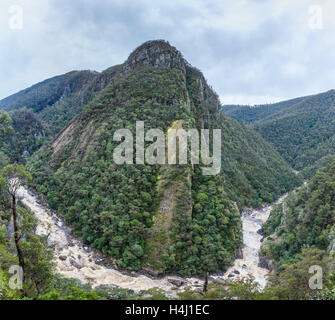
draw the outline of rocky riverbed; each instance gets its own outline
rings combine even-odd
[[[87,247],[77,238],[72,235],[71,230],[57,215],[38,199],[36,195],[24,187],[20,187],[18,194],[19,198],[26,208],[33,212],[40,222],[37,229],[37,234],[42,235],[48,235],[48,243],[55,246],[55,254],[56,272],[68,278],[76,278],[80,280],[84,283],[90,283],[94,288],[103,285],[131,289],[137,292],[156,287],[166,291],[169,296],[173,296],[178,292],[187,288],[199,290],[202,286],[202,281],[196,277],[185,278],[177,276],[167,276],[160,278],[156,278],[141,274],[134,273],[130,274],[119,271],[116,267],[111,259],[104,257],[101,253],[94,249]],[[243,224],[243,240],[242,257],[236,259],[234,265],[227,270],[224,274],[211,276],[209,281],[225,281],[237,279],[242,277],[251,276],[259,283],[261,287],[265,287],[268,270],[259,266],[259,252],[262,236],[260,230],[263,224],[268,218],[273,206],[274,205],[267,205],[260,209],[255,209],[245,210],[241,216]],[[285,200],[286,194],[275,202],[280,203]]]
[[[260,288],[264,288],[266,284],[266,276],[270,273],[268,269],[261,267],[259,253],[263,237],[262,230],[262,226],[267,220],[273,208],[273,205],[282,203],[288,195],[286,194],[282,196],[273,204],[269,204],[259,209],[247,209],[242,212],[243,238],[242,257],[236,259],[233,266],[229,268],[223,277],[225,279],[232,279],[230,280],[251,276],[260,286]]]

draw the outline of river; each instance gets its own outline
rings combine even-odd
[[[93,249],[85,245],[77,238],[72,235],[71,230],[56,213],[41,203],[36,195],[25,187],[21,187],[18,192],[18,197],[26,208],[33,212],[39,221],[37,232],[38,235],[48,235],[48,243],[54,245],[56,272],[66,277],[79,279],[84,283],[89,283],[94,287],[102,285],[114,285],[121,288],[133,289],[136,292],[156,287],[166,291],[169,296],[175,296],[177,292],[181,291],[187,288],[200,290],[202,286],[202,281],[194,277],[185,278],[176,276],[167,276],[160,278],[153,278],[143,275],[135,273],[132,275],[122,272],[111,266],[107,266],[102,263],[103,256]],[[259,258],[259,252],[262,237],[257,231],[261,230],[262,225],[268,218],[274,204],[269,204],[260,209],[251,209],[243,211],[241,216],[243,227],[243,246],[242,250],[243,258],[236,259],[233,266],[228,269],[223,275],[214,275],[210,278],[224,281],[237,279],[247,276],[252,276],[259,284],[262,289],[266,284],[266,277],[268,270],[258,266]],[[171,280],[179,280],[182,284],[177,290]],[[285,194],[275,202],[277,204],[283,202],[287,195]]]
[[[243,237],[242,258],[236,259],[233,266],[228,269],[223,278],[227,280],[227,277],[231,279],[241,278],[251,276],[259,285],[262,290],[266,285],[266,277],[270,271],[259,266],[259,253],[263,237],[261,231],[262,226],[267,220],[273,208],[274,204],[280,204],[285,200],[288,194],[284,194],[273,204],[268,204],[259,209],[247,209],[243,211],[241,216],[243,231]]]

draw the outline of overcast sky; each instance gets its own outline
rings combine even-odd
[[[252,104],[273,102],[284,99],[326,91],[335,87],[335,0],[207,0],[56,0],[1,0],[0,9],[0,99],[50,77],[73,70],[88,69],[102,71],[110,66],[124,62],[132,50],[145,41],[155,39],[165,39],[178,48],[190,63],[202,70],[209,83],[221,97],[223,103]],[[19,11],[21,5],[23,16],[23,24],[20,30]]]

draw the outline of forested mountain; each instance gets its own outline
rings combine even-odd
[[[42,146],[46,139],[45,134],[45,130],[42,125],[33,112],[32,112],[24,108],[10,112],[13,130],[12,134],[8,135],[0,135],[0,143],[1,151],[5,154],[10,158],[12,162],[21,160],[33,154],[38,148]]]
[[[265,288],[261,290],[253,280],[210,283],[208,292],[201,296],[197,291],[179,291],[179,298],[196,299],[326,299],[334,297],[334,280],[330,270],[334,270],[335,233],[335,152],[335,92],[331,91],[318,95],[299,98],[271,105],[254,107],[242,106],[222,106],[216,94],[206,81],[202,73],[187,62],[179,51],[163,40],[147,42],[137,48],[124,63],[110,68],[102,72],[76,71],[47,80],[1,101],[0,110],[0,297],[15,299],[26,297],[37,299],[105,299],[107,293],[112,291],[113,296],[141,298],[147,296],[166,298],[162,292],[156,291],[139,293],[100,289],[95,291],[79,282],[61,277],[54,272],[55,259],[46,237],[36,235],[37,221],[19,200],[16,208],[11,204],[12,196],[8,187],[14,174],[33,179],[31,186],[40,194],[44,194],[50,207],[72,227],[75,235],[87,245],[97,248],[112,265],[123,269],[141,271],[153,275],[177,272],[182,275],[202,275],[206,272],[225,271],[241,253],[242,241],[242,220],[239,212],[246,207],[257,207],[272,201],[303,183],[281,155],[305,177],[311,176],[318,168],[323,167],[308,184],[291,192],[284,203],[275,207],[263,228],[264,236],[260,265],[269,267],[273,271]],[[144,121],[146,134],[150,129],[160,129],[166,134],[172,129],[221,129],[222,154],[220,174],[207,176],[202,174],[202,164],[171,165],[150,163],[117,165],[112,154],[120,143],[113,140],[116,130],[126,128],[136,134],[136,121]],[[8,265],[15,263],[21,265],[20,254],[25,258],[25,271],[27,275],[24,290],[2,290],[1,283],[8,281]],[[324,290],[316,293],[308,288],[309,266],[318,264],[324,268]],[[7,232],[15,209],[21,218],[19,229],[25,236],[16,243]],[[13,247],[17,244],[23,247],[19,255]],[[260,230],[257,223],[254,232],[257,239]],[[14,162],[26,162],[26,169]],[[146,141],[145,147],[152,145]]]
[[[46,80],[31,87],[10,96],[0,101],[0,109],[7,111],[15,110],[24,107],[38,113],[48,106],[53,105],[58,101],[65,97],[72,90],[79,85],[78,81],[82,75],[93,78],[95,74],[88,71],[78,72],[73,71],[69,73]]]
[[[51,140],[77,115],[82,111],[84,107],[94,96],[94,95],[105,87],[116,73],[118,66],[115,66],[100,73],[89,71],[75,71],[46,80],[0,101],[0,110],[8,112],[13,121],[15,128],[15,135],[10,137],[9,141],[0,137],[0,148],[14,161],[23,162],[26,156],[33,153],[47,140]]]
[[[325,277],[335,270],[334,257],[335,259],[335,159],[330,164],[320,169],[310,183],[299,189],[291,193],[285,202],[274,209],[271,214],[268,220],[263,227],[266,238],[262,247],[263,254],[273,262],[273,268],[275,268],[279,277],[275,280],[279,279],[289,272],[293,272],[293,266],[302,261],[307,253],[310,257],[314,256],[314,262],[305,266],[305,270],[300,275],[301,279],[308,278],[308,268],[313,265],[318,265],[323,267]]]
[[[295,104],[301,102],[309,97],[300,97],[302,98],[297,98],[272,104],[257,105],[253,106],[245,105],[224,105],[222,108],[223,112],[228,116],[237,120],[241,122],[249,124],[260,120],[262,121],[282,111],[284,111]]]
[[[264,139],[271,143],[274,148],[283,156],[285,160],[297,170],[302,171],[303,176],[310,177],[315,173],[316,169],[329,162],[335,155],[335,90],[331,90],[317,95],[286,101],[278,104],[254,107],[225,107],[224,109],[227,114],[242,122],[251,123],[250,126],[261,134]]]
[[[332,163],[319,170],[313,179],[303,187],[291,193],[285,202],[279,206],[271,213],[270,217],[264,226],[265,235],[269,236],[267,246],[269,246],[268,253],[269,256],[282,264],[289,259],[300,253],[303,248],[310,247],[315,247],[322,250],[327,250],[334,237],[335,214],[335,159]]]
[[[290,168],[272,148],[258,134],[233,120],[223,115],[218,97],[208,85],[202,73],[188,64],[179,51],[164,41],[150,41],[137,48],[122,65],[109,69],[113,75],[104,89],[100,90],[103,86],[91,85],[89,91],[93,98],[83,110],[50,144],[43,147],[33,158],[28,166],[33,173],[37,190],[47,195],[50,206],[66,217],[85,242],[114,257],[120,267],[134,269],[149,266],[161,272],[176,271],[186,274],[197,274],[227,268],[241,244],[241,224],[238,207],[249,205],[259,206],[264,201],[272,201],[281,194],[297,185],[299,181]],[[222,173],[214,176],[203,176],[199,165],[116,165],[113,160],[113,151],[118,144],[112,138],[116,129],[127,128],[134,132],[137,119],[145,122],[145,129],[158,128],[166,132],[170,128],[191,128],[222,129]]]

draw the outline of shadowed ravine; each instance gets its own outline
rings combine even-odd
[[[139,274],[129,275],[121,272],[113,268],[105,266],[101,264],[101,255],[96,251],[82,244],[80,240],[72,235],[71,231],[55,213],[44,205],[42,205],[34,194],[22,186],[18,193],[21,202],[32,212],[33,212],[40,222],[37,229],[37,235],[49,235],[47,243],[55,245],[55,254],[56,272],[70,278],[76,278],[85,283],[91,283],[93,287],[104,285],[116,286],[131,289],[135,291],[145,290],[156,287],[162,289],[167,292],[169,296],[174,296],[178,291],[182,291],[187,288],[199,290],[202,286],[202,281],[195,277],[185,278],[174,276],[168,276],[157,279],[153,279],[147,276]],[[242,213],[243,231],[243,259],[236,259],[234,265],[228,269],[224,275],[220,275],[212,276],[210,281],[231,280],[250,275],[259,283],[261,287],[265,287],[268,270],[258,267],[259,259],[258,253],[261,245],[261,240],[262,236],[257,232],[268,218],[273,206],[268,204],[261,209],[246,210]],[[171,289],[176,286],[170,282],[171,279],[180,281],[181,286],[176,290]],[[286,195],[283,196],[275,202],[280,203],[285,199]]]

